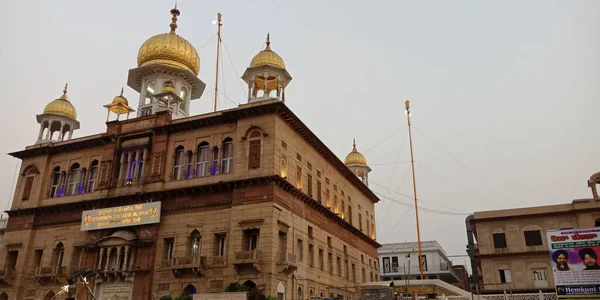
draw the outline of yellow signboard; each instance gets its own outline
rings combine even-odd
[[[81,231],[93,230],[131,226],[159,223],[160,222],[161,202],[150,202],[152,203],[147,203],[92,210],[83,211],[82,215],[81,226]]]

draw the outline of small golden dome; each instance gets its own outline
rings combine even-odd
[[[254,56],[251,62],[249,67],[255,67],[259,66],[268,65],[280,68],[285,69],[285,64],[282,58],[278,54],[271,50],[270,45],[270,36],[268,33],[266,43],[266,48]]]
[[[76,110],[68,99],[67,94],[67,86],[66,84],[63,91],[63,95],[59,98],[54,100],[45,106],[43,113],[46,114],[53,114],[62,115],[70,118],[76,121],[77,114]]]
[[[164,82],[163,87],[161,93],[170,92],[176,94],[176,91],[173,85],[172,81],[168,80]]]
[[[356,145],[354,140],[353,145],[353,150],[346,156],[345,161],[345,165],[348,166],[367,166],[366,158],[359,152],[357,150]]]
[[[123,114],[128,113],[134,111],[128,104],[128,100],[122,95],[124,91],[122,87],[120,95],[116,96],[109,105],[104,105],[104,107],[115,113],[119,114]]]
[[[171,29],[170,33],[159,34],[151,37],[144,42],[140,48],[137,57],[138,67],[155,64],[163,64],[185,69],[190,71],[197,76],[199,74],[200,60],[197,52],[194,46],[184,38],[175,33],[177,17],[180,15],[179,9],[175,8],[171,10],[172,17],[172,21],[170,25]]]

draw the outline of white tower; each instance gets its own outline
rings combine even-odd
[[[367,164],[366,159],[361,153],[357,151],[355,140],[353,140],[353,150],[346,156],[345,161],[345,165],[357,176],[361,179],[364,184],[368,186],[368,175],[371,171],[371,168]]]
[[[171,9],[172,19],[170,32],[153,36],[144,42],[139,50],[137,60],[138,67],[130,70],[128,78],[128,86],[141,93],[137,113],[138,117],[154,114],[157,112],[167,110],[171,111],[173,119],[189,116],[190,106],[190,101],[200,98],[205,88],[205,84],[196,76],[199,74],[200,62],[198,54],[193,45],[175,32],[177,27],[177,18],[180,14],[178,8]]]
[[[248,85],[248,102],[258,101],[275,98],[285,103],[285,88],[292,78],[285,68],[285,64],[283,60],[278,54],[271,50],[270,43],[270,35],[267,36],[265,49],[254,56],[249,66],[241,77]]]
[[[68,99],[67,92],[67,85],[65,85],[62,96],[46,105],[42,114],[36,116],[37,121],[40,125],[39,134],[35,144],[51,142],[56,142],[71,139],[74,130],[79,129],[80,123],[76,120],[77,114],[76,110]]]

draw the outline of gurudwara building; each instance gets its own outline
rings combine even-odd
[[[0,253],[0,299],[90,299],[82,280],[74,283],[73,274],[85,273],[87,282],[97,299],[156,299],[168,295],[175,297],[188,294],[222,292],[235,282],[247,287],[254,293],[286,299],[307,299],[312,296],[353,298],[358,284],[380,280],[373,206],[380,200],[367,187],[370,168],[355,146],[343,163],[285,104],[285,89],[292,79],[281,57],[272,50],[268,38],[265,48],[254,56],[242,77],[248,85],[248,102],[235,108],[190,116],[190,103],[202,95],[205,85],[198,77],[200,65],[197,51],[189,42],[176,33],[178,10],[173,8],[170,32],[156,35],[145,41],[139,49],[136,68],[129,70],[128,86],[140,94],[136,111],[122,93],[105,106],[109,114],[105,132],[85,137],[73,137],[73,132],[80,127],[75,107],[78,99],[69,99],[67,87],[59,98],[49,103],[37,118],[40,128],[35,144],[10,154],[22,161],[20,171]]]

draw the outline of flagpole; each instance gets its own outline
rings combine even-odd
[[[409,137],[411,164],[412,170],[413,188],[415,209],[416,221],[416,227],[418,243],[418,255],[420,275],[421,280],[425,279],[424,278],[423,270],[422,253],[421,242],[419,221],[418,206],[416,184],[414,163],[413,148],[411,130],[411,120],[410,105],[410,101],[406,99],[405,104],[408,126]]]
[[[221,45],[221,30],[222,24],[221,22],[222,18],[222,14],[218,12],[217,17],[217,22],[216,24],[218,29],[217,34],[217,43],[216,64],[215,92],[214,99],[214,110],[216,113],[217,109],[218,89],[219,67],[220,43]]]

